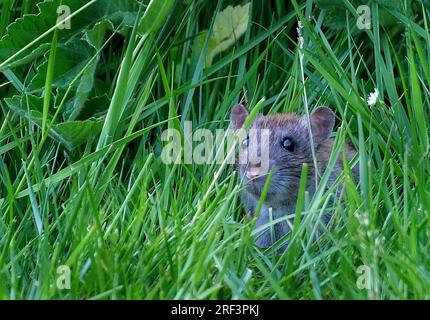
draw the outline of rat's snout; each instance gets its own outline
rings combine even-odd
[[[255,179],[262,175],[263,174],[261,169],[262,169],[260,165],[251,165],[253,166],[249,166],[246,171],[246,177],[249,179]]]
[[[246,167],[245,172],[246,177],[250,180],[255,180],[258,178],[267,176],[269,170],[268,169],[269,165],[264,161],[259,161],[256,163],[249,162]]]

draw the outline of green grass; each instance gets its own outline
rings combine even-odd
[[[253,1],[246,31],[231,47],[216,56],[209,66],[205,60],[211,43],[202,30],[213,30],[216,15],[230,5],[243,4],[247,1],[173,1],[157,11],[165,15],[145,14],[148,6],[134,6],[131,20],[106,20],[107,13],[85,21],[85,10],[105,10],[98,0],[71,18],[71,31],[55,29],[55,19],[23,46],[0,52],[0,299],[328,299],[430,299],[430,171],[429,146],[430,107],[430,1],[405,1],[395,7],[387,7],[391,1],[371,2],[371,30],[356,29],[357,1],[339,0],[340,9],[320,1]],[[361,180],[357,185],[352,179],[348,163],[338,182],[345,185],[341,201],[328,202],[336,187],[326,190],[327,174],[312,199],[301,187],[299,200],[305,209],[297,211],[293,232],[288,237],[291,246],[282,254],[276,254],[276,245],[264,251],[255,246],[252,234],[253,222],[246,217],[239,198],[241,187],[232,166],[223,164],[163,164],[160,156],[163,145],[161,134],[165,128],[183,128],[184,121],[190,120],[195,128],[227,129],[231,106],[240,101],[245,91],[250,110],[260,107],[263,113],[290,112],[305,113],[304,93],[310,110],[319,105],[329,105],[337,116],[334,154],[345,158],[344,141],[349,139],[357,149]],[[5,27],[26,13],[39,13],[33,1],[4,1],[1,6],[0,35],[10,33],[13,43],[19,34]],[[336,222],[318,239],[313,223],[330,209]],[[58,266],[71,267],[71,289],[57,289]],[[363,265],[370,269],[370,289],[357,288],[358,268]],[[298,20],[303,21],[303,64],[299,55],[296,29]],[[371,108],[365,100],[378,87],[380,99]],[[203,51],[196,50],[195,39],[202,35]],[[74,51],[66,51],[68,41],[78,44]]]

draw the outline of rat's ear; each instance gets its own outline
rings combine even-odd
[[[243,125],[249,113],[248,109],[242,104],[236,104],[238,105],[234,106],[231,112],[230,118],[232,125],[233,129],[240,129]]]
[[[335,122],[335,116],[333,112],[330,108],[323,106],[316,108],[312,113],[310,117],[312,131],[313,135],[314,143],[319,144],[325,141],[329,136],[333,130]]]

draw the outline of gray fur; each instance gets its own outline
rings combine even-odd
[[[308,123],[306,117],[293,114],[276,114],[266,116],[258,115],[251,125],[250,129],[270,129],[269,156],[269,168],[273,167],[274,171],[265,200],[255,225],[258,228],[270,222],[269,209],[271,207],[273,220],[286,215],[294,216],[302,167],[303,162],[308,164],[308,173],[307,190],[312,196],[315,186],[315,169],[309,135]],[[311,114],[311,124],[313,131],[313,138],[319,174],[323,174],[330,156],[333,142],[329,137],[334,125],[334,113],[326,107],[319,107]],[[241,196],[245,210],[253,217],[266,179],[263,175],[251,182],[246,176],[246,171],[249,164],[238,164],[238,170],[247,185]],[[256,244],[262,248],[266,248],[291,231],[287,221],[282,221],[275,225],[274,229],[275,239],[272,239],[270,229],[263,232],[256,239]],[[233,127],[237,129],[241,127],[248,113],[247,109],[242,105],[235,107],[232,112],[231,119]],[[338,159],[328,182],[328,187],[335,181],[343,169],[342,160]],[[287,151],[282,146],[282,140],[285,136],[293,139],[295,146],[294,152]],[[356,152],[347,144],[348,160],[351,160]],[[358,182],[358,165],[352,170]],[[250,141],[249,148],[254,143],[258,144],[260,140]],[[261,153],[261,148],[257,144],[257,150]],[[285,246],[280,250],[282,251],[287,247]],[[291,218],[290,224],[294,223]],[[247,148],[245,145],[240,148]]]

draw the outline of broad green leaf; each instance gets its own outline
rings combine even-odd
[[[0,64],[4,61],[32,42],[47,31],[57,23],[57,9],[60,4],[61,0],[49,1],[36,4],[39,8],[39,15],[30,14],[18,19],[7,27],[7,33],[0,41]],[[12,61],[10,63],[14,66],[31,61],[38,56],[42,54],[48,49],[52,36],[46,36],[37,41],[29,48],[25,50]],[[77,17],[71,21],[72,28],[68,29],[61,29],[58,35],[60,41],[63,39],[69,39],[75,34],[79,32],[84,27],[93,23],[94,16],[87,14],[91,7],[89,6]],[[63,4],[68,5],[72,12],[84,5],[88,1],[78,0],[74,1],[63,1]],[[2,71],[11,66],[5,65],[0,70]]]
[[[103,43],[105,34],[107,30],[112,30],[114,29],[114,25],[108,20],[103,20],[103,21],[96,23],[92,29],[87,30],[84,34],[83,39],[84,39],[92,46],[97,50],[101,48]]]
[[[52,37],[48,34],[42,37],[40,37],[57,24],[57,9],[60,5],[67,5],[70,9],[71,14],[79,12],[71,18],[71,29],[66,28],[59,30],[58,35],[59,44],[68,40],[77,35],[84,29],[102,20],[110,20],[116,25],[122,24],[128,26],[134,20],[139,5],[136,0],[122,0],[118,1],[104,0],[98,0],[91,4],[80,12],[77,11],[89,3],[87,0],[53,0],[38,3],[39,13],[26,15],[18,19],[8,26],[6,35],[0,41],[0,71],[30,62],[47,51]],[[12,60],[5,63],[8,59],[17,54]],[[32,42],[31,47],[25,47]],[[20,52],[24,47],[26,49]]]
[[[91,51],[93,51],[89,44],[84,41],[78,40],[70,42],[65,46],[57,47],[57,57],[54,70],[53,81],[53,87],[63,87],[68,85],[71,81],[80,71],[91,58]],[[47,68],[47,56],[40,66],[38,66],[36,75],[34,77],[31,81],[28,87],[28,92],[33,93],[37,91],[40,91],[44,88]]]
[[[81,111],[79,114],[78,118],[75,120],[82,120],[90,118],[97,118],[105,114],[105,112],[109,106],[110,102],[110,101],[109,97],[105,94],[102,95],[88,98],[85,102],[85,106]],[[70,102],[70,108],[72,108],[74,103]]]
[[[72,150],[76,147],[87,142],[90,138],[98,135],[103,125],[103,121],[98,119],[89,119],[82,121],[70,121],[57,124],[54,125],[50,133],[53,136],[64,145],[67,149]]]
[[[49,137],[54,139],[59,142],[69,150],[72,150],[85,142],[92,137],[98,135],[102,127],[103,123],[103,119],[88,119],[83,121],[69,121],[55,124],[49,132]],[[5,101],[10,110],[37,125],[41,127],[42,119],[43,99],[32,95],[27,95],[27,97],[15,96],[11,98],[6,98]],[[52,120],[49,116],[47,122],[48,124]],[[29,110],[27,107],[27,100],[28,102]]]
[[[77,120],[76,119],[80,114],[89,95],[93,87],[94,83],[94,78],[99,58],[99,56],[97,56],[83,73],[79,82],[73,102],[73,105],[70,116],[66,119],[69,121]],[[114,28],[110,21],[101,21],[95,25],[92,29],[86,32],[84,38],[96,51],[97,50],[101,49],[106,31]],[[96,54],[95,50],[94,53]]]
[[[206,56],[205,63],[206,67],[211,66],[213,60],[216,55],[230,48],[245,32],[248,26],[249,18],[249,13],[250,3],[248,3],[243,6],[239,5],[234,7],[228,6],[216,15],[213,27],[213,32],[209,39],[206,51]],[[194,49],[198,52],[202,51],[207,35],[208,30],[205,30],[197,37],[194,43]]]

